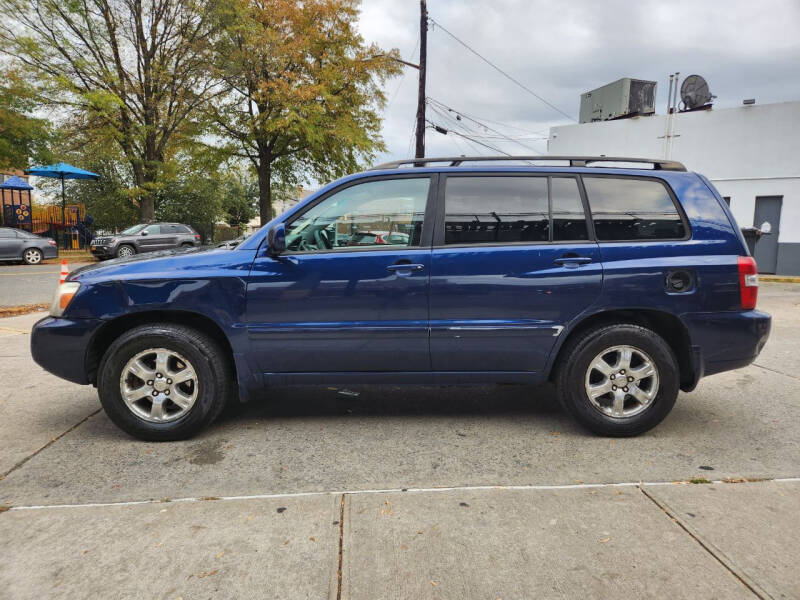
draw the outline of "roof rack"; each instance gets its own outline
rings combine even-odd
[[[411,165],[420,167],[427,166],[433,163],[451,163],[445,166],[456,167],[465,162],[501,161],[506,162],[516,162],[521,161],[526,162],[557,161],[568,162],[570,167],[586,167],[594,163],[636,163],[651,164],[653,170],[679,171],[686,171],[686,167],[682,163],[670,160],[621,157],[591,156],[548,156],[472,156],[421,158],[392,161],[374,166],[370,170],[394,169],[407,165]]]

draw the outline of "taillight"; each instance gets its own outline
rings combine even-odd
[[[194,237],[195,239],[199,241],[201,236],[199,234],[195,234]]]
[[[740,256],[738,259],[738,266],[741,306],[745,310],[753,309],[756,307],[758,290],[758,273],[756,261],[751,256]]]

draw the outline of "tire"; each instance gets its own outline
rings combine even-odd
[[[23,252],[22,259],[25,264],[32,265],[40,264],[43,259],[43,255],[42,251],[37,248],[28,248]]]
[[[580,424],[597,434],[615,437],[634,436],[649,430],[657,425],[668,415],[675,403],[680,385],[679,367],[674,353],[665,340],[651,330],[631,323],[620,323],[591,329],[568,341],[562,355],[562,362],[557,367],[556,386],[561,402]],[[653,374],[645,377],[650,371],[648,364],[652,365]],[[629,355],[629,363],[624,362]]]
[[[172,441],[190,438],[213,422],[223,410],[235,387],[232,367],[226,354],[213,339],[198,331],[185,326],[169,324],[139,326],[126,332],[113,342],[102,359],[98,373],[98,391],[101,403],[106,413],[115,424],[130,435],[146,441]],[[194,374],[192,381],[171,385],[170,375],[176,380]],[[166,352],[168,358],[160,367],[154,362]],[[127,392],[130,403],[123,398],[123,387]],[[139,372],[143,377],[132,375],[133,371]],[[157,394],[157,403],[149,397]],[[153,373],[163,375],[158,380]]]
[[[116,253],[116,257],[121,258],[126,258],[135,255],[137,252],[134,246],[127,244],[122,244],[117,248]]]
[[[184,249],[193,248],[194,246],[194,245],[190,243],[182,243],[180,246],[180,248],[186,250]]]

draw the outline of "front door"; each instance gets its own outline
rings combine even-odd
[[[782,200],[781,196],[756,197],[754,221],[754,227],[761,229],[762,234],[756,242],[754,256],[760,272],[771,274],[776,273],[778,250],[778,242]]]
[[[163,249],[163,243],[162,226],[157,224],[147,226],[140,234],[140,238],[138,243],[139,247],[139,252],[150,252]]]
[[[437,228],[431,271],[431,345],[432,367],[434,371],[479,371],[536,372],[543,369],[548,356],[563,327],[592,304],[599,296],[602,285],[602,268],[597,245],[591,239],[577,180],[573,177],[504,174],[491,176],[451,175],[447,177],[444,195],[443,226]]]
[[[428,300],[431,253],[428,228],[422,226],[433,186],[428,175],[358,180],[333,191],[286,220],[287,251],[276,257],[269,256],[263,246],[252,266],[247,289],[247,325],[253,356],[262,373],[426,371],[430,368],[428,337]]]

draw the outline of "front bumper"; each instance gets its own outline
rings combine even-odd
[[[760,311],[751,310],[735,312],[694,313],[682,315],[691,339],[695,377],[695,383],[702,377],[725,371],[744,367],[754,361],[766,343],[771,329],[771,315]]]
[[[91,245],[90,250],[93,255],[100,258],[111,257],[115,256],[115,251],[113,247],[102,245],[99,246]]]
[[[35,324],[31,333],[31,353],[35,362],[50,373],[72,382],[80,384],[87,384],[86,353],[92,336],[102,323],[100,319],[73,319],[46,317]]]
[[[59,254],[58,246],[53,246],[49,245],[42,247],[43,255],[44,259],[51,259],[58,258]]]

